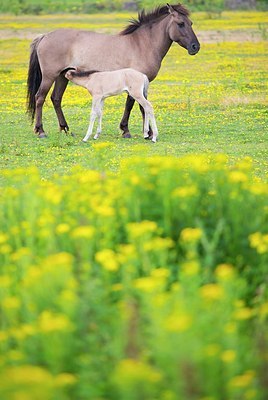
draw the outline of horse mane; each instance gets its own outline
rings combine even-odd
[[[131,23],[119,34],[123,35],[127,35],[132,33],[137,30],[137,29],[143,25],[154,21],[169,14],[169,8],[166,4],[165,6],[160,6],[154,9],[153,11],[149,12],[145,12],[145,10],[144,9],[138,13],[138,17],[139,18],[135,19],[134,18],[129,21]],[[179,3],[179,4],[175,5],[171,5],[172,8],[179,13],[186,16],[189,16],[190,14],[189,10]]]

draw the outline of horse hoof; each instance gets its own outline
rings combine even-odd
[[[37,137],[41,139],[46,138],[47,138],[47,136],[45,132],[40,132],[42,133],[38,133]]]
[[[87,140],[82,139],[83,144],[84,143],[87,143]]]
[[[131,138],[132,137],[130,133],[128,131],[127,133],[123,133],[122,136],[124,138]]]

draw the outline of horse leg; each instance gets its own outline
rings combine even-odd
[[[36,120],[35,125],[34,132],[37,133],[39,138],[43,138],[46,137],[45,130],[44,132],[42,121],[42,111],[46,96],[50,89],[53,83],[53,80],[45,79],[43,78],[39,88],[35,96],[36,108],[35,113],[36,111]]]
[[[99,107],[97,110],[98,122],[97,132],[94,136],[95,141],[97,139],[98,139],[101,133],[102,129],[102,120],[103,108],[104,100],[101,100]]]
[[[68,83],[68,79],[63,75],[59,75],[56,80],[55,83],[53,91],[51,97],[51,99],[58,119],[60,131],[63,131],[68,134],[69,128],[64,116],[61,105],[63,95],[66,89]]]
[[[125,110],[120,124],[120,128],[122,132],[122,136],[125,138],[131,138],[131,135],[129,131],[128,124],[130,114],[135,102],[134,98],[129,95],[128,94],[125,106]]]
[[[152,139],[153,135],[153,132],[151,127],[149,123],[148,135],[145,137],[143,138],[148,139]],[[145,120],[145,112],[143,107],[139,104],[140,110],[142,115],[143,121],[143,128],[144,130]]]
[[[92,108],[90,117],[90,121],[88,129],[86,134],[84,138],[83,137],[83,142],[87,142],[87,141],[92,134],[92,133],[94,126],[95,121],[98,115],[98,101],[97,101],[93,98],[92,104]]]

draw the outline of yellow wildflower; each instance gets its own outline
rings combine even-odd
[[[136,288],[145,292],[152,292],[156,290],[159,286],[159,282],[158,280],[151,277],[143,277],[135,280],[134,279],[133,286]]]
[[[52,313],[51,311],[44,311],[39,315],[38,326],[39,328],[42,333],[47,333],[59,331],[69,331],[73,329],[73,327],[71,321],[65,315]]]
[[[181,231],[180,236],[181,241],[185,243],[191,243],[199,241],[202,235],[202,230],[198,228],[186,228]]]
[[[245,320],[250,319],[253,315],[253,310],[247,307],[244,307],[240,308],[234,312],[234,318],[238,320]]]
[[[255,376],[255,371],[251,370],[249,370],[244,373],[244,374],[233,377],[229,383],[231,387],[238,388],[244,388],[250,386]]]
[[[184,198],[196,195],[198,192],[198,191],[197,187],[193,185],[190,185],[188,186],[176,188],[172,193],[172,196],[175,197]]]
[[[95,258],[95,259],[105,270],[113,272],[118,270],[119,268],[119,262],[118,262],[116,253],[113,250],[109,249],[105,249],[96,253]]]
[[[144,362],[138,360],[130,359],[124,359],[119,362],[116,368],[115,372],[114,377],[117,381],[121,382],[126,385],[129,383],[148,382],[153,384],[159,382],[162,378],[160,373],[154,368],[148,364]]]
[[[129,232],[131,237],[134,239],[141,237],[147,234],[150,234],[157,231],[158,227],[156,223],[157,222],[145,220],[140,222],[134,223],[129,223],[127,226]]]
[[[57,225],[56,229],[56,233],[61,234],[62,234],[66,233],[70,231],[70,226],[66,223],[62,223],[58,225]]]
[[[188,261],[183,263],[182,268],[183,274],[188,276],[192,276],[197,275],[200,269],[200,266],[198,262],[193,260],[194,261]]]
[[[71,234],[71,237],[78,239],[91,239],[93,236],[95,232],[95,228],[91,226],[81,226],[74,229]]]
[[[68,373],[62,373],[58,375],[57,375],[55,379],[55,382],[56,386],[61,386],[59,387],[73,385],[77,382],[77,378],[73,375]]]
[[[229,264],[221,264],[219,265],[218,265],[215,271],[215,274],[218,279],[223,281],[224,280],[228,280],[226,281],[233,279],[234,275],[235,275],[235,271],[233,266]]]
[[[220,357],[223,362],[226,363],[232,363],[236,358],[236,352],[234,350],[228,349],[230,350],[225,350],[221,355]]]
[[[172,332],[182,332],[186,331],[191,327],[192,323],[192,318],[189,314],[185,314],[181,313],[181,314],[174,313],[174,314],[170,316],[166,319],[165,326],[166,330]]]
[[[4,298],[2,301],[2,307],[7,310],[10,309],[18,309],[20,307],[21,303],[20,299],[18,297],[12,296],[11,296]]]
[[[2,232],[0,232],[0,244],[2,244],[8,241],[9,237],[8,235]]]
[[[231,171],[229,174],[229,181],[234,183],[245,182],[248,180],[248,177],[244,172],[240,171]]]
[[[217,284],[206,284],[200,288],[200,293],[202,298],[206,300],[217,300],[221,299],[224,295],[224,291],[222,287]]]

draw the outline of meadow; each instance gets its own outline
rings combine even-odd
[[[150,84],[149,98],[154,106],[160,140],[155,144],[143,139],[140,113],[136,106],[131,117],[132,139],[123,139],[118,129],[126,96],[106,99],[102,135],[98,141],[81,142],[88,125],[90,99],[86,90],[70,84],[64,98],[64,111],[74,137],[58,132],[56,117],[48,97],[44,111],[44,124],[48,134],[48,139],[37,139],[25,111],[26,83],[30,42],[37,34],[66,26],[115,33],[124,27],[130,15],[125,13],[101,15],[0,16],[0,372],[0,399],[10,400],[266,400],[268,390],[268,230],[267,54],[268,13],[254,12],[225,13],[211,20],[206,13],[194,13],[192,17],[202,50],[193,58],[181,48],[174,44],[165,59],[158,77]]]

